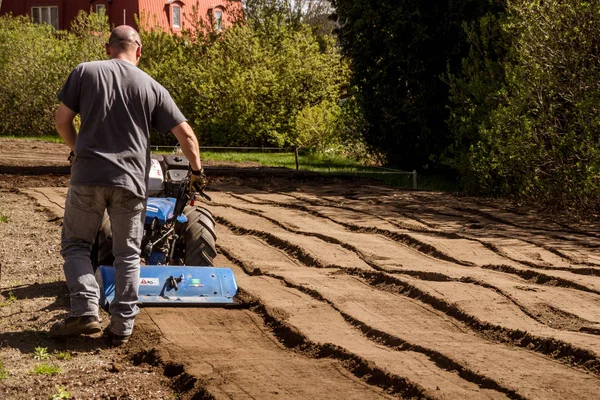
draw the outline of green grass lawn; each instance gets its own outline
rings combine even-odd
[[[9,136],[0,136],[0,137],[4,138],[15,139],[31,141],[39,141],[57,143],[64,143],[64,141],[58,136],[53,136],[49,135],[45,136],[37,136],[33,137],[21,136],[13,136],[7,135]]]
[[[305,171],[313,171],[328,174],[349,174],[362,177],[381,180],[392,185],[407,188],[413,188],[413,177],[400,171],[384,168],[368,167],[363,165],[358,161],[334,155],[325,155],[310,153],[300,153],[298,159],[299,169]],[[296,161],[294,152],[266,152],[218,151],[204,150],[202,153],[202,159],[209,160],[235,162],[255,162],[265,166],[276,167],[284,167],[292,169],[296,169]]]
[[[368,167],[364,166],[358,161],[335,155],[328,155],[300,152],[298,162],[300,170],[336,174],[350,174],[380,180],[390,185],[405,188],[413,188],[413,175],[398,173],[398,171],[384,168]],[[254,150],[249,151],[220,149],[216,150],[207,148],[201,150],[202,158],[208,160],[234,162],[253,162],[270,167],[281,167],[296,169],[296,159],[293,150],[264,150],[260,151]],[[454,178],[447,177],[433,173],[419,172],[417,179],[419,190],[442,191],[458,191],[459,187]],[[4,136],[11,138],[27,140],[33,140],[62,143],[62,139],[58,136],[24,137]],[[152,151],[163,154],[169,154],[173,152],[168,148],[153,148]]]
[[[208,160],[236,162],[255,162],[265,166],[278,167],[296,168],[295,154],[292,152],[235,152],[229,151],[225,152],[208,150],[202,150],[202,158]],[[299,169],[318,171],[326,171],[330,169],[339,170],[350,170],[362,168],[359,162],[339,157],[331,157],[314,154],[300,154],[298,158],[299,165]]]

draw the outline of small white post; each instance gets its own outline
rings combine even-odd
[[[123,12],[123,25],[126,25],[126,10],[124,7]]]

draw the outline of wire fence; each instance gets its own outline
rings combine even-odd
[[[334,168],[333,169],[331,163],[326,170],[314,168],[312,170],[318,170],[319,173],[341,175],[366,176],[407,176],[410,180],[412,177],[412,188],[416,190],[418,188],[417,175],[417,170],[405,171],[382,167],[372,167],[362,170],[356,167]],[[236,147],[214,146],[200,146],[200,150],[231,152],[252,152],[267,153],[294,154],[296,170],[301,170],[301,165],[298,147],[290,148],[268,147]],[[182,152],[180,146],[151,146],[151,151],[156,152],[177,154]]]

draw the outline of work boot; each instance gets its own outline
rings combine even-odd
[[[129,333],[129,335],[117,334],[112,332],[110,325],[104,329],[104,336],[106,336],[112,346],[117,347],[122,345],[128,342],[131,336]]]
[[[97,316],[86,316],[74,317],[72,316],[56,323],[51,327],[49,332],[52,337],[64,337],[84,334],[87,335],[97,333],[101,331],[101,326]]]

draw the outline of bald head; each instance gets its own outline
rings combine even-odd
[[[132,62],[137,65],[141,56],[141,40],[139,34],[133,27],[126,25],[122,25],[117,27],[112,31],[108,42],[106,45],[106,53],[112,58],[117,58]]]
[[[138,33],[133,27],[126,25],[122,25],[115,28],[111,33],[108,44],[112,47],[127,51],[132,50],[141,45],[141,41],[140,37]]]

